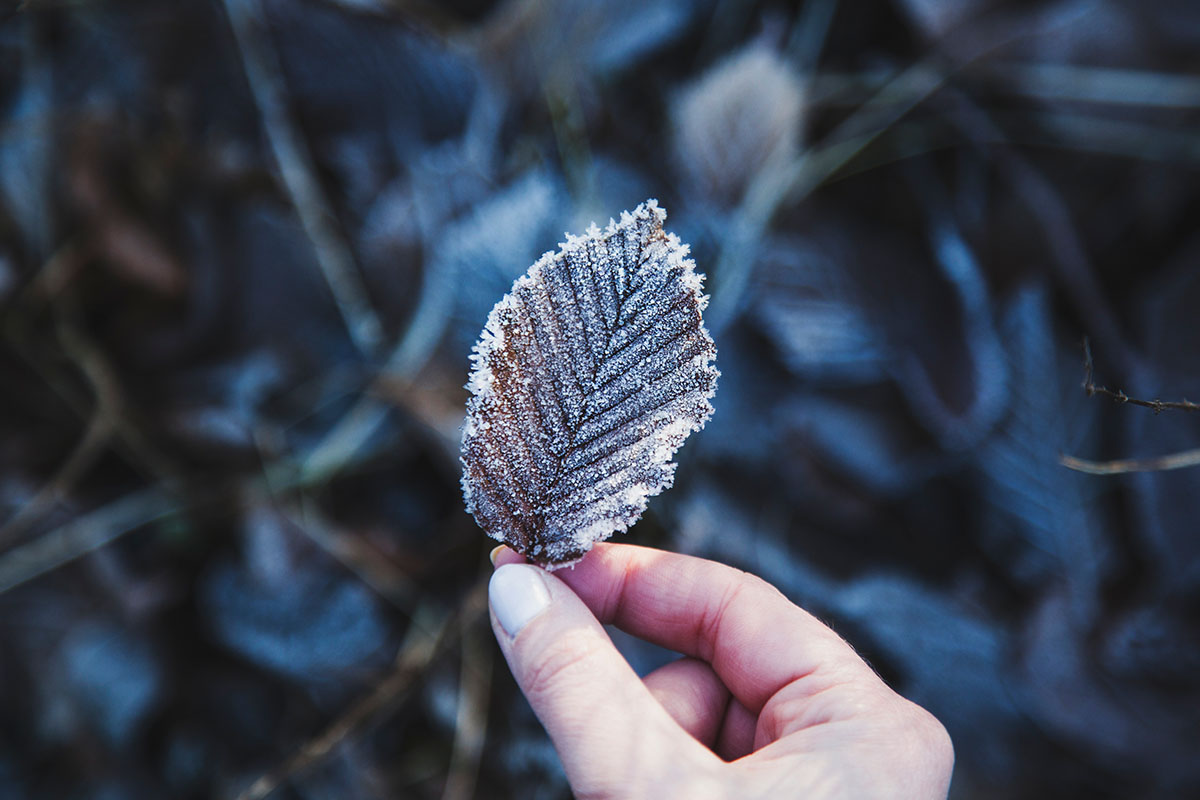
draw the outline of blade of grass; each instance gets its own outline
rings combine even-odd
[[[70,522],[0,556],[0,594],[109,544],[126,533],[178,513],[179,502],[164,489],[156,487],[133,493],[90,513],[80,515]]]
[[[993,61],[979,63],[965,69],[957,78],[963,88],[974,93],[985,90],[1038,100],[1140,108],[1179,109],[1200,108],[1200,75],[1058,64]],[[871,69],[858,72],[824,72],[813,76],[813,103],[828,105],[859,105],[884,86],[894,75],[893,70]]]
[[[225,0],[224,5],[233,30],[245,73],[261,118],[269,145],[280,170],[281,177],[306,234],[312,243],[317,262],[355,345],[368,358],[376,357],[382,344],[383,330],[348,246],[336,230],[334,216],[317,179],[315,167],[306,142],[289,117],[282,65],[265,29],[266,21],[259,0]]]
[[[1137,459],[1124,459],[1108,461],[1094,461],[1060,453],[1059,460],[1062,465],[1074,470],[1095,475],[1113,475],[1140,472],[1166,471],[1191,467],[1200,466],[1200,448],[1167,455]]]

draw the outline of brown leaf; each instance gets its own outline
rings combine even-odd
[[[487,534],[551,569],[578,561],[594,543],[626,529],[642,515],[648,499],[672,485],[676,464],[670,460],[692,431],[699,430],[710,417],[718,372],[712,364],[716,349],[700,318],[707,299],[686,246],[662,228],[665,212],[651,199],[601,231],[593,225],[583,237],[569,236],[559,252],[544,254],[492,310],[474,351],[462,452],[464,493],[467,507]]]

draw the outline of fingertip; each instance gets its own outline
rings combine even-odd
[[[508,546],[509,545],[502,544],[492,549],[489,555],[489,559],[494,567],[498,568],[506,564],[515,563],[527,563],[525,557]]]
[[[602,626],[583,602],[558,576],[535,566],[499,563],[508,556],[502,552],[491,580],[489,597],[497,640],[516,681],[554,743],[572,785],[582,796],[617,796],[618,791],[634,796],[649,796],[642,788],[659,784],[683,756],[702,764],[712,753],[684,734],[618,651]]]
[[[515,638],[528,623],[549,609],[551,602],[551,594],[542,571],[528,565],[509,563],[500,565],[493,573],[489,583],[489,602],[495,617],[509,637]]]

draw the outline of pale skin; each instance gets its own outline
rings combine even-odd
[[[576,798],[596,798],[875,798],[927,800],[946,798],[953,764],[953,748],[945,729],[931,714],[892,691],[842,638],[760,578],[715,562],[629,545],[599,544],[576,567],[549,572],[524,564],[523,557],[503,546],[492,554],[498,571],[491,584],[492,625],[513,675],[553,741]],[[641,679],[614,647],[601,624],[612,624],[631,634],[684,655]]]

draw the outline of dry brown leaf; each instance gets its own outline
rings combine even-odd
[[[686,246],[662,228],[666,213],[651,199],[602,231],[593,225],[582,238],[569,235],[559,252],[545,253],[493,309],[474,351],[462,451],[463,487],[467,508],[489,535],[550,569],[576,562],[597,542],[629,527],[642,515],[648,499],[672,485],[676,464],[670,460],[684,441],[710,418],[716,382],[715,347],[700,317],[707,300]]]

